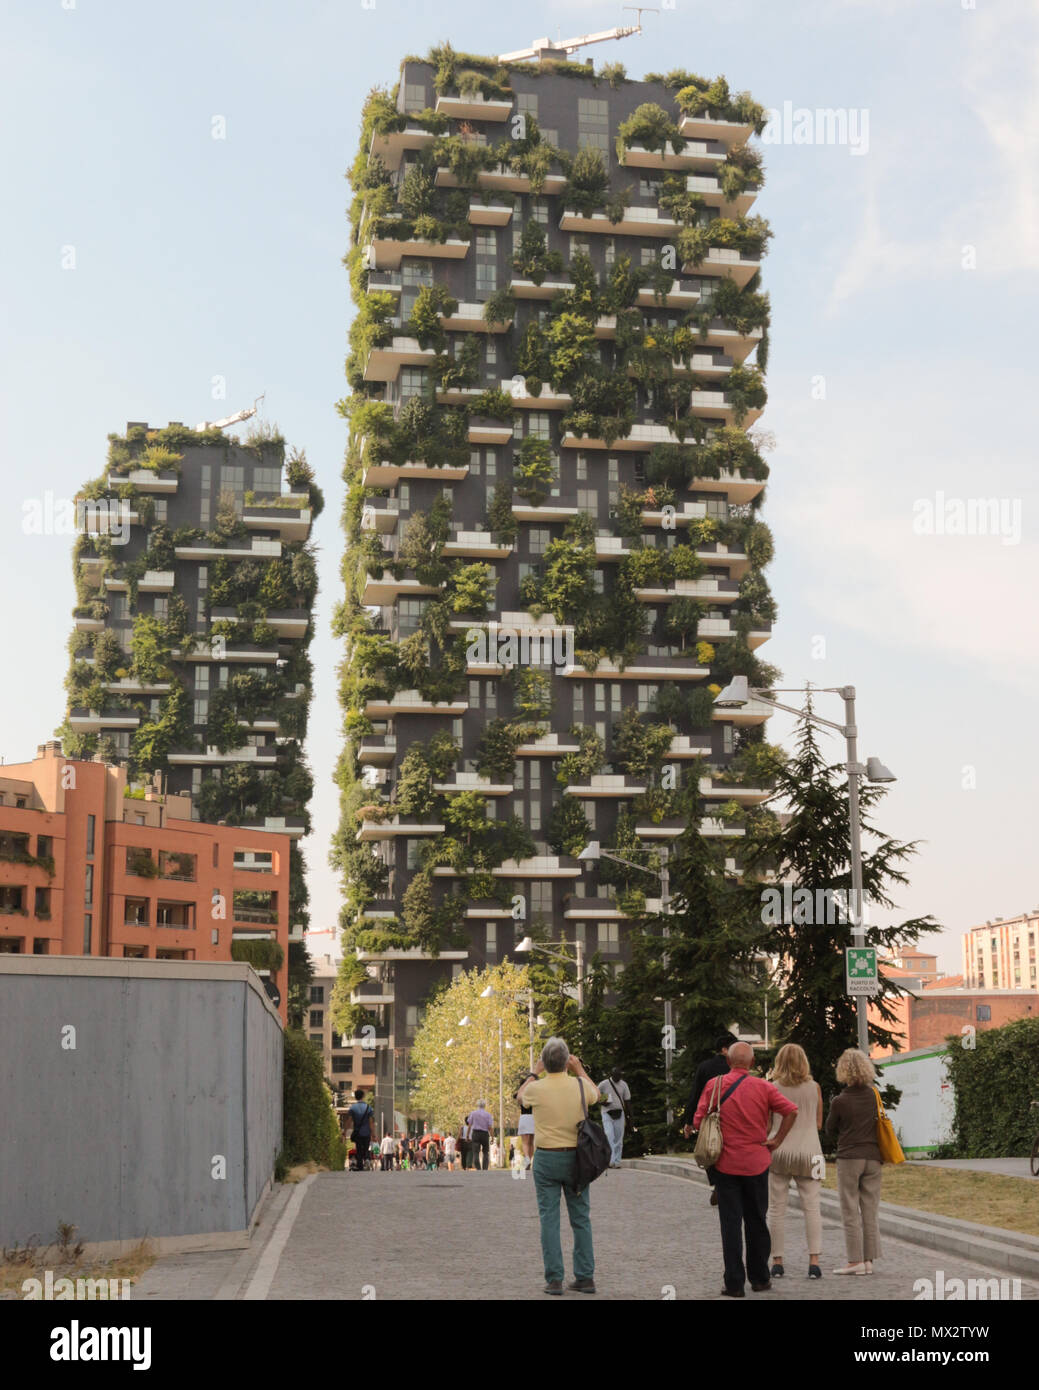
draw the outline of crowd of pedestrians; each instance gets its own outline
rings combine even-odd
[[[836,1080],[845,1088],[832,1101],[824,1120],[823,1092],[801,1047],[791,1043],[780,1048],[768,1078],[754,1074],[754,1050],[728,1033],[718,1037],[713,1055],[698,1066],[682,1124],[687,1139],[705,1129],[719,1136],[709,1158],[701,1154],[711,1188],[710,1204],[718,1209],[725,1297],[744,1297],[746,1281],[754,1292],[764,1292],[787,1273],[787,1213],[791,1184],[796,1189],[804,1221],[808,1279],[823,1278],[821,1188],[826,1169],[820,1133],[835,1141],[837,1182],[847,1259],[835,1275],[870,1275],[880,1254],[878,1221],[883,1161],[878,1139],[879,1096],[873,1064],[863,1052],[848,1048],[837,1061]],[[590,1107],[601,1102],[603,1156],[599,1165],[620,1168],[625,1133],[631,1124],[631,1092],[618,1066],[596,1086],[562,1038],[549,1038],[536,1065],[514,1095],[521,1111],[517,1135],[505,1146],[496,1135],[493,1116],[481,1099],[461,1120],[456,1133],[384,1134],[375,1144],[376,1163],[369,1162],[375,1118],[360,1089],[348,1111],[352,1124],[349,1166],[383,1171],[482,1172],[509,1164],[523,1177],[531,1169],[538,1210],[546,1293],[563,1294],[564,1267],[560,1233],[561,1202],[565,1204],[574,1242],[572,1291],[596,1292],[589,1186],[577,1187],[574,1174],[581,1131]]]

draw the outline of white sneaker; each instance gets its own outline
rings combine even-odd
[[[873,1262],[867,1259],[864,1263],[865,1274],[870,1275],[874,1274],[873,1266]]]
[[[834,1275],[865,1275],[870,1271],[864,1262],[858,1263],[850,1263],[833,1271]]]

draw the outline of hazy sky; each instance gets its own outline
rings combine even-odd
[[[765,516],[777,535],[771,582],[781,610],[775,636],[760,654],[783,669],[786,685],[857,685],[863,755],[878,754],[898,775],[881,817],[888,834],[924,841],[900,904],[905,915],[932,912],[946,927],[932,947],[955,970],[965,927],[1039,905],[1039,872],[1033,855],[1037,646],[1034,448],[1028,417],[1039,248],[1039,21],[1028,3],[948,0],[727,0],[719,5],[661,0],[642,37],[585,49],[597,63],[622,61],[632,77],[680,66],[728,80],[786,116],[785,141],[765,146],[767,186],[757,205],[776,233],[765,269],[774,318],[769,405],[761,423],[777,436]],[[5,506],[0,531],[5,679],[0,684],[0,756],[25,760],[62,720],[73,592],[69,535],[23,535],[24,503],[70,496],[103,466],[107,433],[131,420],[196,422],[241,408],[266,391],[266,412],[315,465],[329,505],[315,530],[321,577],[309,756],[315,773],[314,835],[308,844],[314,927],[333,925],[339,895],[325,856],[338,809],[331,774],[340,744],[330,612],[337,598],[344,425],[337,415],[349,313],[345,171],[355,155],[360,104],[371,85],[394,82],[401,56],[448,38],[459,49],[492,54],[631,21],[618,5],[534,2],[522,11],[483,3],[188,1],[169,6],[132,0],[7,0],[0,21],[0,102],[6,215],[0,225],[0,388]],[[944,534],[931,522],[953,500],[998,499],[998,534]],[[855,144],[794,143],[798,108],[847,112]],[[226,379],[227,401],[211,400],[212,378]],[[819,712],[840,717],[836,697],[820,697]]]

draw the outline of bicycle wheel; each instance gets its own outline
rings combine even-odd
[[[1033,1144],[1030,1159],[1030,1169],[1033,1176],[1039,1177],[1039,1137],[1038,1135]]]

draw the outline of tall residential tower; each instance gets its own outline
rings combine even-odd
[[[462,969],[500,961],[533,929],[624,966],[627,925],[654,908],[652,879],[602,860],[590,874],[575,857],[590,839],[627,853],[665,845],[685,829],[690,793],[703,797],[702,833],[720,840],[734,872],[747,809],[764,798],[776,754],[763,740],[766,707],[716,710],[713,695],[736,672],[769,683],[755,650],[768,639],[775,612],[764,575],[772,540],[757,515],[768,471],[752,428],[763,407],[769,309],[758,280],[769,229],[750,211],[763,176],[751,141],[764,115],[748,97],[682,71],[630,82],[618,68],[473,59],[446,48],[404,62],[396,89],[368,99],[354,169],[350,271],[357,311],[350,333],[345,596],[340,612],[345,747],[339,768],[343,815],[334,853],[347,893],[338,1005],[355,1028],[367,1009],[381,1041],[381,1095],[413,1037],[431,984]]]

